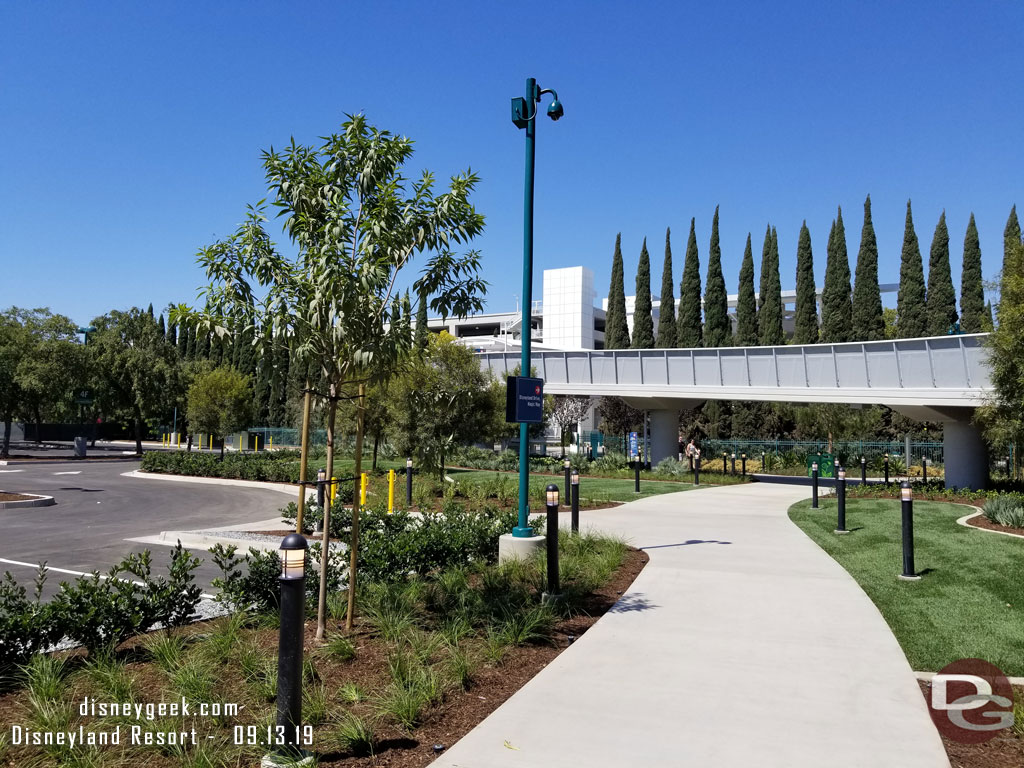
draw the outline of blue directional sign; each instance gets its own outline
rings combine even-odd
[[[506,421],[513,423],[539,423],[543,421],[543,380],[538,378],[522,377],[507,377]]]
[[[639,441],[637,432],[634,431],[629,433],[629,456],[631,459],[635,459],[639,458]]]

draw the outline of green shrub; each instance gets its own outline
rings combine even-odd
[[[991,521],[997,524],[1012,527],[1024,527],[1024,504],[1020,498],[1008,495],[1000,495],[987,501],[983,509],[985,516]]]
[[[236,546],[217,544],[209,550],[215,563],[221,572],[221,576],[212,580],[212,586],[219,590],[215,599],[235,611],[253,611],[257,613],[272,613],[278,611],[280,590],[278,579],[280,572],[280,561],[276,551],[266,551],[250,548],[247,555],[238,558]]]
[[[27,589],[16,582],[10,572],[5,572],[0,584],[0,682],[19,666],[26,663],[36,654],[61,638],[63,631],[55,620],[50,604],[40,602],[40,596],[47,577],[45,566],[41,565],[38,570],[35,582],[36,587],[34,599],[29,599]]]
[[[657,464],[653,469],[656,474],[672,477],[690,476],[691,472],[689,466],[689,462],[681,462],[677,459],[673,457],[666,457]]]

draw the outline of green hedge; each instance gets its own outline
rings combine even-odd
[[[180,451],[172,452],[160,452],[154,451],[144,454],[141,467],[143,471],[168,474],[274,482],[299,483],[300,458],[296,451],[249,454],[225,454],[222,461],[218,454]],[[315,481],[317,468],[311,462],[307,469],[306,481]]]

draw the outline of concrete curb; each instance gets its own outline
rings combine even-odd
[[[1009,532],[996,530],[970,525],[968,521],[984,514],[982,510],[971,505],[963,505],[978,510],[971,514],[963,516],[956,521],[958,524],[970,529],[1001,535],[1008,536],[1020,539],[1024,539],[1024,535],[1017,534]]]
[[[130,538],[125,540],[132,542],[151,545],[173,547],[180,541],[183,547],[187,549],[200,549],[206,551],[218,544],[225,546],[235,546],[239,552],[244,554],[250,547],[262,551],[276,551],[278,545],[268,542],[224,537],[181,531],[162,531],[159,535]]]
[[[0,509],[9,509],[52,506],[56,504],[54,497],[50,496],[39,496],[32,494],[22,494],[33,498],[22,500],[0,502]]]
[[[139,479],[154,480],[163,480],[175,482],[182,482],[263,489],[289,494],[293,496],[297,494],[299,486],[291,484],[218,478],[152,473],[137,470],[121,474],[123,476]]]

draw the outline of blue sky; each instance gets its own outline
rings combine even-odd
[[[767,222],[778,226],[784,287],[792,287],[798,230],[805,218],[812,233],[817,283],[823,279],[827,233],[837,205],[843,207],[852,262],[859,243],[863,199],[870,192],[879,244],[881,282],[897,280],[906,199],[911,198],[925,260],[939,213],[948,213],[954,278],[958,281],[964,231],[972,210],[979,226],[986,278],[1001,267],[1002,231],[1012,203],[1024,203],[1020,31],[1024,26],[1024,4],[1016,2],[699,3],[307,3],[22,3],[0,0],[0,306],[48,306],[82,323],[112,308],[194,300],[203,277],[194,261],[198,248],[232,232],[247,205],[265,196],[259,151],[290,139],[312,144],[353,112],[363,111],[372,123],[417,140],[410,175],[428,167],[442,179],[469,166],[483,177],[474,201],[487,218],[487,232],[474,243],[483,252],[490,310],[510,308],[521,291],[523,134],[510,123],[509,99],[521,94],[527,75],[558,91],[566,111],[564,119],[538,125],[535,296],[541,269],[585,263],[594,270],[600,298],[606,294],[615,232],[622,231],[629,294],[643,236],[649,237],[655,292],[659,286],[665,227],[672,226],[677,288],[690,218],[696,216],[702,268],[706,268],[711,216],[720,204],[723,263],[729,292],[734,292],[746,233],[752,232],[757,256]]]

